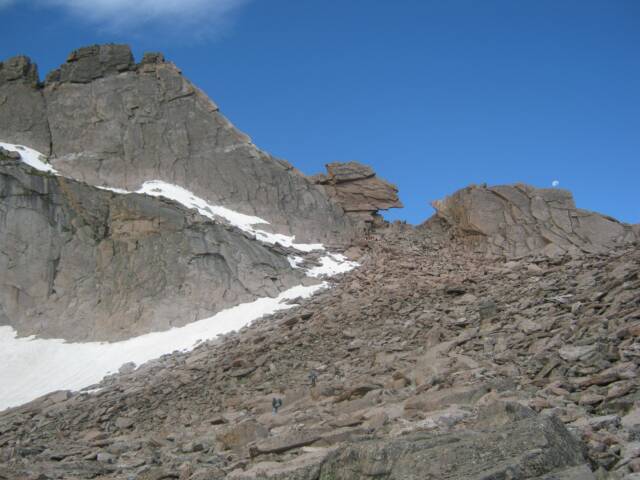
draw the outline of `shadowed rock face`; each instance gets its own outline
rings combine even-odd
[[[71,53],[66,63],[48,75],[44,86],[38,86],[36,68],[24,57],[8,60],[0,68],[0,98],[0,134],[3,141],[24,144],[51,156],[50,161],[61,173],[90,183],[135,190],[146,180],[157,179],[180,185],[213,203],[267,219],[279,233],[293,233],[301,240],[331,243],[344,243],[352,237],[351,222],[321,187],[315,185],[286,162],[270,156],[254,146],[248,136],[236,129],[219,111],[218,107],[186,79],[174,65],[166,62],[160,54],[147,54],[140,64],[135,64],[129,48],[123,45],[102,45],[82,48]]]
[[[0,151],[0,310],[0,324],[13,326],[21,335],[32,334],[76,340],[117,340],[152,331],[163,330],[209,316],[224,308],[254,299],[258,296],[275,296],[284,289],[303,282],[300,270],[291,270],[285,255],[246,236],[233,228],[212,222],[173,203],[149,196],[134,194],[122,195],[98,189],[78,182],[37,172],[14,159],[3,158]]]
[[[489,187],[483,186],[471,186],[461,190],[443,200],[432,203],[437,213],[423,226],[436,229],[439,223],[453,229],[454,234],[479,251],[516,257],[538,252],[553,255],[565,253],[591,252],[595,253],[638,239],[637,228],[621,223],[610,217],[576,208],[571,192],[559,189],[537,189],[526,185],[519,184]]]
[[[382,179],[378,178],[372,168],[354,161],[345,163],[331,163],[326,165],[327,175],[315,175],[314,181],[323,186],[332,199],[334,199],[355,222],[373,222],[378,210],[387,210],[391,208],[403,208],[402,204],[398,197],[398,190],[396,186]]]
[[[48,124],[44,98],[38,84],[38,74],[37,67],[27,57],[19,56],[0,63],[0,140],[27,145],[46,154],[49,152],[51,140]]]

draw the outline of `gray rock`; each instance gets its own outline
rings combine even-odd
[[[458,480],[485,478],[510,478],[514,480],[527,479],[564,470],[568,467],[583,466],[585,462],[580,444],[572,437],[559,420],[552,418],[533,417],[508,424],[494,430],[482,431],[462,431],[446,435],[418,434],[384,441],[374,440],[351,444],[331,454],[321,468],[320,480],[333,479],[363,479],[372,477],[390,479],[407,480],[429,478],[450,478]]]
[[[125,45],[96,45],[75,50],[60,68],[49,74],[44,87],[38,88],[28,82],[0,82],[0,140],[29,146],[51,156],[50,162],[63,174],[93,184],[136,190],[144,181],[156,179],[180,185],[213,203],[268,220],[278,233],[296,234],[298,241],[346,244],[353,236],[352,222],[320,186],[316,185],[285,161],[275,158],[255,147],[249,137],[235,128],[220,112],[218,107],[158,53],[147,54],[140,65],[135,64],[129,48]],[[24,60],[4,62],[23,66],[2,69],[13,79],[20,71],[23,78],[32,78],[35,66]]]
[[[281,251],[251,239],[236,229],[205,219],[172,202],[139,194],[122,195],[102,190],[74,181],[37,172],[14,160],[0,163],[0,278],[0,304],[9,324],[22,335],[33,334],[77,340],[95,339],[114,340],[182,325],[199,318],[205,318],[224,308],[254,299],[258,296],[274,296],[284,289],[302,282],[301,270],[293,270]]]
[[[537,477],[532,480],[596,480],[596,476],[594,474],[587,465],[579,465],[581,466],[570,467],[554,473]]]
[[[29,58],[22,56],[17,56],[0,63],[0,141],[27,145],[45,154],[49,154],[51,141],[44,98],[38,84],[38,74],[37,67]]]
[[[37,66],[31,62],[29,58],[25,56],[17,56],[0,63],[0,84],[5,84],[11,82],[17,82],[26,84],[33,87],[37,85],[39,81]]]
[[[47,83],[63,82],[78,83],[88,83],[102,77],[136,69],[131,49],[126,45],[106,44],[108,45],[95,45],[81,48],[74,51],[69,55],[66,63],[61,66],[59,70],[51,73],[47,79]]]

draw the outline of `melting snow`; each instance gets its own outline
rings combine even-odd
[[[300,297],[305,298],[326,287],[326,282],[312,286],[297,286],[285,291],[275,298],[263,298],[224,310],[211,317],[194,322],[182,327],[162,332],[156,332],[113,343],[92,342],[88,343],[67,343],[60,339],[16,338],[16,331],[7,326],[0,327],[0,383],[2,387],[0,395],[0,410],[24,403],[49,392],[62,389],[76,390],[97,383],[106,375],[117,371],[120,366],[128,362],[134,362],[138,365],[176,350],[191,350],[199,340],[213,339],[218,335],[242,328],[258,318],[294,306],[283,302]]]
[[[98,382],[107,374],[115,372],[122,365],[128,362],[139,364],[177,350],[190,350],[200,340],[210,339],[218,335],[242,328],[261,316],[292,307],[282,301],[300,297],[308,297],[328,284],[324,283],[312,286],[298,286],[285,291],[275,298],[263,298],[222,311],[212,317],[191,323],[183,327],[161,332],[156,332],[114,343],[91,342],[87,343],[67,343],[60,339],[17,338],[15,329],[0,325],[0,410],[26,402],[46,393],[61,389],[77,390]],[[323,244],[294,243],[295,237],[259,230],[254,225],[269,224],[265,219],[236,212],[227,208],[213,205],[182,187],[157,180],[144,183],[136,193],[171,199],[211,219],[221,218],[265,243],[278,244],[304,252],[324,250]],[[320,259],[320,266],[309,269],[306,274],[312,277],[330,276],[348,271],[359,265],[355,262],[348,261],[343,255],[328,253]],[[0,142],[0,146],[8,150],[19,152],[23,162],[40,171],[60,175],[46,160],[45,156],[28,147]],[[287,257],[292,268],[299,268],[304,260],[299,256],[292,255]],[[121,194],[133,193],[127,190],[99,185],[98,188]]]
[[[58,172],[50,165],[46,161],[46,157],[39,152],[28,147],[12,144],[0,142],[0,146],[10,151],[17,151],[20,155],[22,161],[37,170],[58,175]]]
[[[338,254],[330,254],[320,258],[321,265],[310,269],[307,271],[307,275],[312,277],[331,276],[338,274],[347,272],[353,269],[359,265],[357,262],[349,261],[347,259],[344,255]]]
[[[300,266],[304,261],[303,257],[297,256],[288,256],[287,259],[292,268],[296,269],[301,267]]]
[[[191,209],[197,210],[202,215],[212,219],[220,217],[242,230],[253,235],[260,241],[271,244],[278,244],[305,252],[324,249],[323,244],[302,244],[294,242],[295,237],[272,233],[257,229],[252,226],[259,224],[269,224],[269,222],[258,217],[242,214],[221,206],[215,206],[182,187],[158,180],[146,181],[137,192],[153,196],[171,199]]]

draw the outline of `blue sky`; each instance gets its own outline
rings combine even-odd
[[[260,147],[287,160],[307,174],[323,171],[325,162],[356,160],[372,165],[381,176],[397,184],[406,208],[386,214],[387,218],[419,223],[433,213],[429,203],[469,184],[524,182],[547,188],[554,179],[574,193],[579,207],[599,211],[635,224],[640,220],[640,0],[219,0],[33,0],[0,0],[3,35],[0,44],[0,59],[23,52],[40,64],[41,76],[64,61],[69,51],[82,45],[107,42],[130,43],[139,59],[143,51],[161,50],[218,103],[224,113]]]

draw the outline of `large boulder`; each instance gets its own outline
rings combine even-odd
[[[50,161],[62,174],[91,184],[135,190],[145,181],[157,179],[184,187],[210,202],[268,220],[278,233],[296,234],[297,240],[335,244],[347,243],[352,236],[351,221],[325,191],[287,163],[259,150],[246,135],[233,126],[206,95],[187,80],[175,65],[165,61],[161,54],[148,54],[136,65],[127,45],[102,45],[82,48],[71,53],[66,63],[49,74],[44,86],[38,86],[34,68],[6,66],[0,71],[10,72],[0,76],[0,137],[0,141],[27,145],[51,156]],[[21,58],[24,65],[32,65],[28,59]]]
[[[633,228],[610,217],[576,208],[571,192],[560,189],[539,189],[522,184],[489,187],[473,185],[457,192],[443,200],[432,202],[437,214],[422,226],[436,230],[444,224],[457,237],[475,249],[489,253],[517,257],[533,253],[557,254],[587,252],[595,253],[604,251],[614,246],[634,241],[639,238]]]
[[[392,439],[362,441],[349,444],[331,454],[321,467],[320,480],[352,480],[374,478],[389,480],[416,480],[428,478],[443,478],[459,480],[500,479],[525,480],[558,473],[545,478],[573,478],[567,476],[573,471],[582,472],[582,480],[595,479],[586,465],[582,446],[557,419],[532,416],[497,427],[480,430],[464,430],[449,434],[418,433]]]
[[[327,192],[344,210],[354,221],[373,222],[379,210],[387,210],[391,208],[403,208],[402,204],[398,197],[398,190],[396,186],[382,179],[378,178],[371,167],[354,161],[345,163],[331,163],[326,165],[327,174],[313,177],[315,182],[323,186]]]

